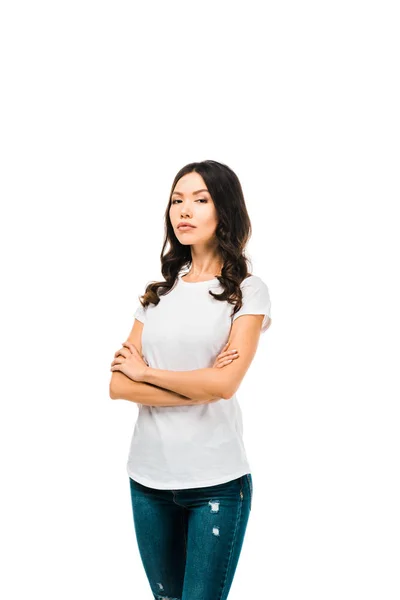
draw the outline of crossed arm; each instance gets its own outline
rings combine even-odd
[[[193,404],[204,404],[216,400],[216,398],[212,399],[205,399],[201,400],[192,394],[192,397],[188,397],[158,386],[147,383],[134,381],[119,371],[114,371],[110,383],[110,397],[113,399],[122,399],[134,402],[139,404],[153,406],[172,407]]]
[[[233,323],[229,340],[229,347],[238,349],[239,357],[228,365],[221,369],[215,368],[207,368],[188,371],[172,371],[148,367],[143,383],[131,380],[123,374],[113,380],[113,390],[109,392],[111,397],[131,400],[139,403],[155,405],[172,406],[194,403],[205,403],[220,399],[228,399],[232,397],[238,388],[255,355],[259,340],[263,315],[243,315],[236,319]],[[118,375],[118,371],[113,373],[113,377]]]

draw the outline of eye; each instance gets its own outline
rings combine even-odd
[[[172,200],[171,204],[175,204],[175,202],[181,202],[181,200],[179,199],[176,199]],[[199,201],[201,201],[207,203],[207,199],[205,199],[199,198],[201,199],[197,199],[196,202]]]

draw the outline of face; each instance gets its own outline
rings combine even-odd
[[[170,209],[170,218],[175,234],[180,242],[185,245],[202,244],[207,243],[215,237],[215,232],[218,222],[218,218],[213,200],[202,177],[197,172],[191,172],[180,178],[176,184],[171,196]],[[187,229],[179,229],[178,224],[183,221],[194,226]]]

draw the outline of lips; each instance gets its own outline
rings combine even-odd
[[[194,228],[196,227],[188,223],[181,223],[178,225],[178,229],[182,228],[183,227],[187,227]]]

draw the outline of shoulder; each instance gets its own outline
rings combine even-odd
[[[146,314],[148,306],[144,307],[143,306],[139,300],[139,302],[136,309],[134,313],[134,316],[135,318],[143,323],[145,322]]]
[[[256,275],[252,275],[246,278],[241,282],[242,302],[242,306],[232,317],[233,322],[243,315],[259,315],[264,314],[261,330],[263,333],[269,327],[271,320],[271,300],[268,287],[261,277]]]
[[[268,287],[266,283],[262,280],[262,278],[256,275],[252,274],[249,274],[241,283],[241,288],[248,288],[265,292],[268,292]]]

